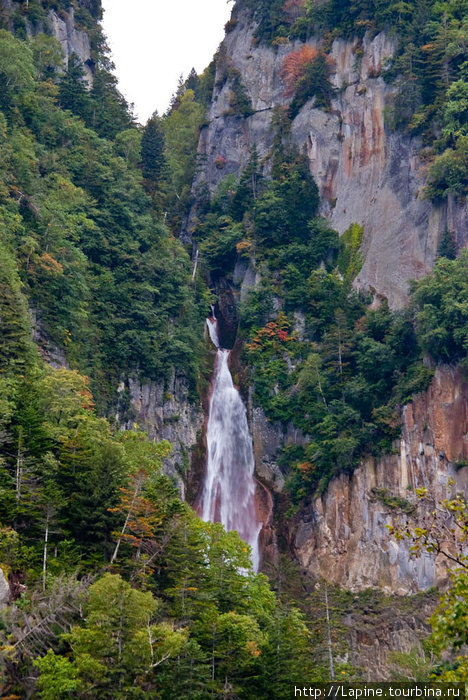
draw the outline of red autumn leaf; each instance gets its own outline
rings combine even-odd
[[[309,64],[317,57],[318,53],[316,49],[308,45],[304,45],[299,49],[288,54],[283,61],[280,75],[285,84],[285,96],[291,96],[294,92],[300,79],[304,77]]]

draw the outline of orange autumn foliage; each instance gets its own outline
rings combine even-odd
[[[312,474],[315,470],[315,466],[310,462],[306,461],[298,464],[297,467],[302,474],[307,475]]]
[[[283,314],[279,314],[277,321],[270,321],[265,327],[258,330],[253,338],[251,343],[247,343],[246,347],[248,351],[253,353],[257,352],[261,353],[268,349],[280,350],[282,344],[297,341],[297,336],[295,333],[289,334],[289,326],[285,317]]]
[[[43,269],[52,274],[63,274],[63,266],[54,258],[48,253],[44,252],[39,259],[39,263]]]
[[[253,249],[253,244],[252,240],[244,239],[242,240],[236,244],[236,248],[237,252],[240,256],[244,256],[248,257],[251,253]]]
[[[308,45],[304,45],[299,49],[290,53],[284,58],[280,74],[281,78],[285,84],[285,95],[290,96],[293,94],[299,81],[305,76],[308,65],[317,57],[318,53],[316,49]]]

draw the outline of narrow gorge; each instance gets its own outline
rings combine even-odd
[[[212,382],[206,437],[207,443],[207,464],[200,509],[200,514],[205,521],[221,522],[227,531],[235,530],[251,546],[251,554],[254,570],[258,572],[260,561],[259,536],[262,525],[256,506],[252,440],[247,422],[246,410],[238,391],[234,386],[229,366],[229,351],[220,346],[217,329],[217,322],[214,314],[206,320],[212,344],[218,349]]]
[[[207,69],[181,78],[166,112],[139,124],[120,89],[102,27],[101,0],[0,0],[0,686],[5,698],[173,698],[288,699],[296,683],[325,681],[466,681],[468,670],[466,651],[468,492],[468,10],[461,0],[417,0],[391,5],[380,0],[235,0],[222,42]],[[164,66],[142,65],[150,91]]]

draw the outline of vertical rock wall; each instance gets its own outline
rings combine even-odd
[[[3,570],[0,565],[0,610],[8,604],[10,600],[10,588],[7,579]]]
[[[59,13],[52,9],[48,9],[47,20],[33,25],[28,19],[27,13],[24,17],[27,35],[31,38],[40,33],[46,33],[56,38],[61,46],[64,59],[64,66],[67,67],[70,56],[75,53],[82,63],[88,87],[92,87],[94,64],[92,54],[90,38],[87,32],[77,27],[75,17],[74,9],[72,5],[68,11],[60,11]],[[11,14],[19,7],[10,0],[1,0],[0,5],[0,11],[10,24],[10,29],[14,34],[14,28]]]
[[[384,117],[394,98],[394,88],[384,80],[385,65],[396,49],[395,40],[381,33],[372,38],[366,36],[362,42],[335,40],[331,49],[332,82],[335,92],[330,111],[316,110],[313,99],[306,103],[292,123],[292,136],[299,149],[308,153],[311,171],[320,187],[323,213],[341,234],[354,221],[364,226],[364,264],[355,284],[387,296],[391,307],[401,307],[406,302],[408,279],[423,277],[432,268],[441,236],[446,228],[455,233],[460,246],[466,245],[468,238],[468,209],[454,201],[438,208],[423,198],[426,166],[419,157],[420,143],[406,134],[388,130]],[[250,150],[255,143],[267,174],[273,137],[271,118],[273,107],[288,104],[280,74],[284,57],[301,45],[296,41],[272,49],[253,41],[254,26],[248,13],[239,12],[234,30],[227,34],[219,53],[213,98],[208,113],[208,125],[202,131],[199,146],[201,167],[194,182],[194,191],[204,181],[212,191],[227,174],[242,172],[248,161]],[[249,117],[233,115],[230,105],[231,82],[224,79],[230,69],[238,70],[255,112]],[[192,212],[188,227],[195,225],[196,212]],[[310,40],[310,45],[317,45],[317,40]]]
[[[414,489],[425,486],[434,498],[441,501],[459,491],[468,496],[468,467],[457,468],[468,455],[468,427],[467,416],[468,384],[460,370],[445,366],[438,369],[429,389],[404,408],[402,434],[394,454],[386,455],[377,460],[368,458],[351,476],[341,475],[333,480],[324,494],[312,502],[290,531],[292,547],[302,566],[315,576],[321,576],[353,591],[374,585],[388,592],[411,593],[447,584],[446,562],[443,557],[435,558],[427,553],[416,559],[410,557],[408,542],[391,538],[387,527],[406,517],[397,509],[386,506],[376,495],[376,489],[386,489],[388,494],[398,496],[412,503],[416,503]],[[452,487],[448,481],[452,479],[456,482]]]
[[[85,76],[89,86],[91,87],[93,78],[93,69],[94,63],[92,59],[90,42],[88,34],[84,31],[78,30],[75,24],[74,10],[72,6],[68,13],[61,13],[60,16],[53,10],[49,10],[48,23],[49,32],[60,42],[64,56],[65,67],[71,55],[76,54],[81,61],[85,72]]]
[[[159,441],[165,439],[172,443],[173,448],[171,454],[165,462],[166,473],[178,482],[182,496],[185,496],[185,485],[187,473],[191,462],[191,451],[197,442],[204,420],[201,406],[190,400],[188,387],[184,378],[173,375],[167,382],[153,382],[143,383],[137,378],[130,377],[123,379],[119,387],[119,402],[115,420],[123,429],[132,430],[136,428],[146,431],[150,439]]]

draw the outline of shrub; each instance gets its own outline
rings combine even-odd
[[[291,97],[294,93],[300,81],[306,76],[308,68],[311,62],[317,58],[318,53],[316,49],[308,45],[305,45],[300,48],[288,54],[283,60],[280,75],[285,84],[285,96]]]

